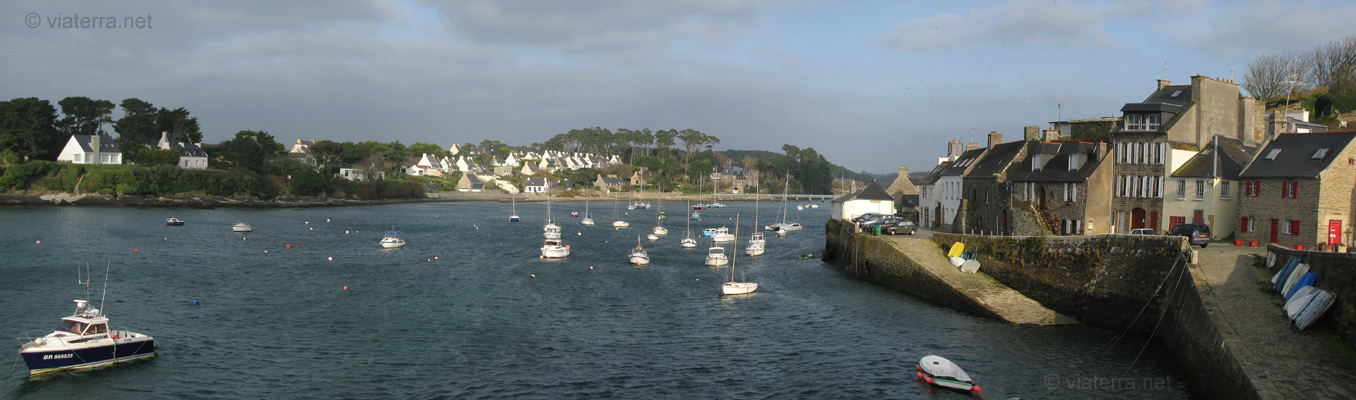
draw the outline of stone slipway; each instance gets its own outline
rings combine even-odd
[[[930,239],[907,236],[872,236],[853,233],[847,230],[838,234],[839,244],[826,249],[826,259],[847,275],[877,283],[945,306],[1017,324],[1041,325],[1074,324],[1076,320],[1058,313],[981,273],[974,274],[964,273],[951,265],[937,245]]]

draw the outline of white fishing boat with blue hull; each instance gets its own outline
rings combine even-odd
[[[126,361],[154,357],[155,345],[152,337],[120,328],[110,329],[108,320],[99,309],[91,307],[88,300],[75,300],[77,307],[72,315],[64,318],[56,330],[39,338],[28,335],[18,338],[21,342],[20,354],[29,368],[30,375],[34,375],[63,370],[89,369]],[[88,280],[80,283],[88,288]]]

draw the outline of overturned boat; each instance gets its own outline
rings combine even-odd
[[[936,386],[978,393],[982,392],[981,388],[973,382],[966,372],[954,363],[940,356],[929,355],[921,358],[917,366],[917,378]]]

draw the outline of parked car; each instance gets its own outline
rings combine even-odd
[[[897,219],[894,223],[884,223],[880,225],[882,232],[892,235],[904,234],[913,235],[917,232],[917,226],[913,221],[901,219]]]
[[[1156,230],[1149,228],[1139,228],[1130,230],[1130,234],[1135,235],[1157,235]]]
[[[1211,233],[1209,227],[1203,224],[1180,224],[1172,227],[1167,234],[1175,236],[1183,236],[1189,238],[1189,245],[1200,245],[1203,249],[1207,246],[1211,238]]]
[[[872,213],[866,213],[853,218],[852,221],[855,224],[859,224],[864,221],[875,218],[879,218],[887,215],[888,214]]]
[[[874,226],[886,223],[895,223],[899,221],[899,217],[892,215],[877,215],[858,222],[859,227],[864,230]]]

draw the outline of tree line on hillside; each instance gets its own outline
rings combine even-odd
[[[1244,88],[1258,100],[1271,100],[1285,97],[1289,95],[1323,92],[1339,96],[1356,96],[1356,37],[1347,37],[1301,52],[1275,52],[1258,56],[1248,63],[1245,75]]]
[[[197,119],[185,108],[158,107],[136,98],[129,98],[116,105],[111,101],[93,99],[81,96],[73,96],[57,101],[60,110],[49,101],[32,97],[0,101],[0,150],[6,163],[28,159],[43,160],[54,160],[71,135],[108,134],[109,126],[119,135],[115,140],[127,160],[138,160],[138,150],[158,143],[162,132],[168,133],[170,141],[198,143],[203,139]],[[124,115],[115,121],[112,117],[115,107],[121,107]]]

